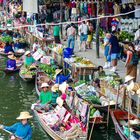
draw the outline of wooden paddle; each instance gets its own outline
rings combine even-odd
[[[16,136],[11,132],[5,129],[0,129],[2,130],[10,134],[10,135],[14,135],[16,137],[15,140],[23,140],[17,136]],[[10,140],[10,139],[9,138],[9,140]]]

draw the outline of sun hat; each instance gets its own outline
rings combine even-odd
[[[50,86],[46,83],[42,83],[41,88],[48,87]]]
[[[59,86],[60,85],[56,84],[52,86],[51,90],[52,92],[56,92],[59,88]]]
[[[55,77],[61,72],[62,72],[62,69],[56,69],[55,72],[54,78]]]
[[[129,81],[134,79],[135,78],[129,75],[128,74],[125,78],[125,83],[129,82]]]
[[[25,54],[26,55],[30,54],[31,52],[30,51],[26,51]]]
[[[59,107],[62,107],[64,102],[64,100],[60,97],[59,96],[56,100],[56,104],[57,103]]]
[[[140,124],[140,120],[138,119],[133,119],[135,120],[130,120],[130,124],[132,125],[133,124]]]
[[[33,117],[33,116],[30,115],[29,112],[25,111],[26,112],[20,112],[20,113],[19,117],[15,118],[19,120],[24,119],[29,119]]]
[[[13,52],[8,52],[8,58],[11,59],[15,60],[17,58],[15,57]]]
[[[137,91],[137,94],[140,94],[140,87]]]
[[[136,83],[132,82],[131,84],[127,86],[127,90],[133,92],[134,95],[136,91],[137,92],[140,88],[140,83]]]
[[[59,85],[59,90],[63,93],[65,93],[67,88],[68,88],[69,85],[65,82],[63,82],[63,83]]]

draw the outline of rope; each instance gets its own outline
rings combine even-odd
[[[78,21],[68,21],[70,22],[66,22],[52,23],[39,24],[33,25],[22,25],[15,27],[8,27],[11,29],[16,29],[28,27],[34,27],[48,25],[58,25],[69,24],[73,23],[77,24],[80,22]],[[89,18],[79,21],[82,22],[88,20],[89,21],[101,19],[106,18],[117,17],[131,14],[132,13],[138,11],[140,11],[140,8],[136,9],[132,11],[126,13],[122,13],[114,15],[110,15],[104,16],[99,15],[98,17],[93,18]],[[6,28],[0,28],[1,30]]]

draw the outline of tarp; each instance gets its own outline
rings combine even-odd
[[[23,0],[23,11],[25,11],[29,13],[38,13],[38,0]]]

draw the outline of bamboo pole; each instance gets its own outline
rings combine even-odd
[[[128,132],[129,130],[128,140],[130,140],[130,113],[131,109],[130,111],[131,105],[131,97],[130,99],[129,95],[128,93],[128,98],[129,102],[128,107]],[[130,91],[129,93],[131,94]]]
[[[109,99],[108,104],[108,108],[107,121],[107,128],[108,130],[109,121],[109,117],[110,113],[109,115],[110,109],[110,97]]]
[[[118,101],[119,97],[119,89],[120,89],[118,85],[117,90],[117,98],[116,100],[115,111],[117,108]]]
[[[94,126],[96,121],[96,116],[92,125],[91,132],[90,130],[89,140],[91,140],[91,138],[93,131]]]

